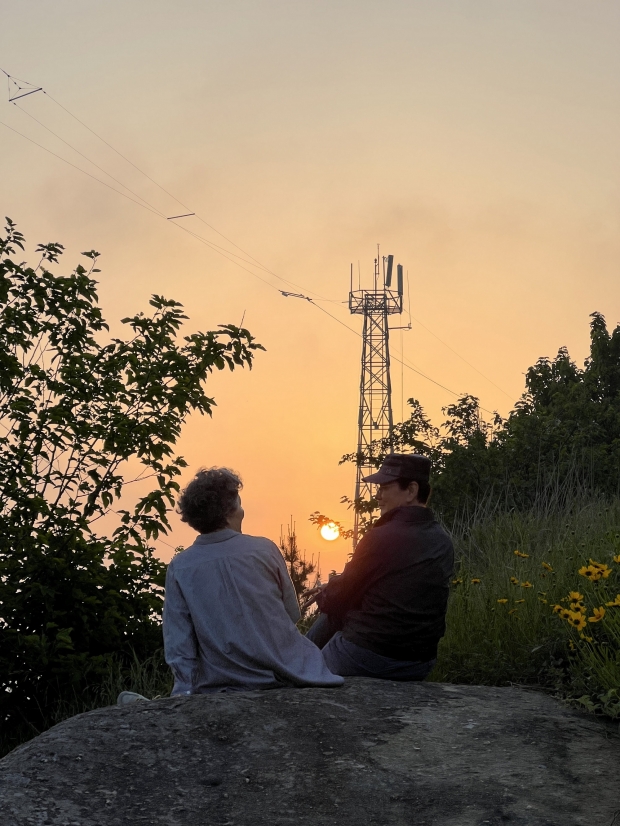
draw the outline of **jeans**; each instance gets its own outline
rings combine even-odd
[[[336,632],[327,615],[321,614],[307,633],[307,637],[321,649],[327,666],[332,673],[342,676],[361,676],[398,681],[420,681],[426,678],[436,663],[436,659],[426,662],[402,661],[383,656],[355,644],[345,639],[340,631]]]

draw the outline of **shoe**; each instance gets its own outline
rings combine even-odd
[[[148,698],[138,693],[129,691],[122,691],[118,696],[117,701],[117,705],[121,706],[133,703],[137,701],[148,701]]]

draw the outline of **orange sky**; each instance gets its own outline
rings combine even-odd
[[[409,270],[412,314],[505,391],[499,390],[416,323],[402,338],[405,357],[449,389],[477,394],[485,407],[506,413],[523,388],[523,371],[541,355],[553,355],[562,344],[581,362],[587,353],[588,313],[599,309],[614,325],[618,319],[620,62],[620,5],[604,0],[434,1],[396,0],[178,2],[94,0],[20,0],[20,4],[1,2],[0,66],[15,76],[37,83],[211,224],[276,273],[336,302],[346,300],[351,260],[369,277],[377,242]],[[322,541],[306,519],[316,509],[348,521],[339,496],[352,493],[354,469],[337,465],[340,455],[356,446],[360,340],[307,302],[286,298],[181,231],[0,127],[0,210],[16,220],[32,245],[57,239],[67,246],[66,265],[75,264],[80,250],[94,248],[102,252],[100,298],[110,322],[146,307],[151,292],[183,301],[191,318],[188,331],[241,320],[265,347],[252,373],[217,374],[208,387],[218,404],[211,421],[196,416],[185,428],[180,449],[194,471],[201,465],[226,464],[238,470],[245,479],[246,531],[276,538],[292,515],[308,555],[320,553],[323,571],[341,567],[349,547]],[[23,99],[22,107],[168,216],[183,210],[41,94]],[[452,396],[414,373],[394,366],[394,418],[399,420],[403,397],[418,396],[437,422]],[[97,176],[102,174],[1,97],[0,119]],[[361,319],[350,317],[344,303],[320,305],[358,330]],[[184,226],[237,251],[195,218]],[[176,521],[171,546],[190,541],[191,533]],[[391,345],[399,351],[401,335],[396,332]]]

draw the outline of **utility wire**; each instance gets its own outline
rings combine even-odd
[[[433,379],[418,369],[407,362],[404,358],[400,359],[396,356],[390,354],[390,359],[396,361],[432,383],[458,398],[464,394],[454,391]],[[353,328],[346,324],[319,305],[311,301],[310,303],[355,334],[358,338],[362,338],[361,334]],[[491,411],[479,405],[479,408],[490,415],[495,415],[494,411]]]
[[[1,125],[24,138],[35,145],[77,170],[124,197],[156,215],[162,218],[162,214],[158,212],[154,209],[138,201],[88,172],[77,166],[61,156],[29,137],[13,127],[0,120]]]
[[[43,93],[54,103],[106,145],[120,157],[133,167],[162,191],[185,209],[191,212],[191,207],[180,200],[123,154],[53,97],[46,90],[42,89]],[[254,264],[275,277],[284,282],[300,289],[305,289],[294,282],[280,276],[267,267],[240,246],[226,236],[209,223],[197,213],[195,213],[196,217],[207,227],[219,235],[250,259]],[[311,290],[310,291],[315,295],[325,301],[330,301]]]
[[[512,401],[513,397],[506,391],[498,385],[491,379],[479,370],[470,362],[461,355],[452,347],[444,341],[418,319],[410,315],[410,317],[414,320],[435,338],[452,352],[476,372],[488,381],[495,387]]]
[[[164,214],[134,199],[84,170],[25,135],[2,121],[0,124],[77,170],[161,218],[166,219]],[[194,237],[202,243],[273,289],[281,293],[279,289],[269,281],[243,266],[238,262],[233,260],[220,249],[216,249],[212,243],[185,227],[175,224],[180,229]],[[394,360],[400,363],[417,374],[449,393],[457,397],[461,395],[428,376],[405,361],[393,356]],[[310,303],[361,339],[361,334],[322,307],[310,298]],[[480,406],[480,409],[494,416],[492,411]]]
[[[158,212],[162,217],[166,217],[161,211],[148,202],[137,193],[132,190],[96,163],[82,152],[59,135],[14,101],[13,104],[17,109],[30,118],[51,134],[94,166],[141,201],[152,209]]]
[[[0,120],[1,125],[12,131],[63,162],[86,175],[92,179],[140,206],[164,220],[167,220],[166,215],[150,205],[142,199],[138,201],[121,191],[64,158],[8,124]],[[173,224],[179,229],[187,233],[220,255],[247,272],[262,282],[278,292],[282,292],[276,286],[266,279],[234,260],[230,256],[235,256],[246,263],[250,263],[230,251],[216,245],[188,228],[178,224]],[[70,148],[76,149],[65,141]],[[109,174],[99,167],[105,174]],[[141,197],[129,190],[139,198]]]
[[[70,166],[165,220],[169,220],[166,215],[89,158],[83,153],[20,106],[13,102],[17,108],[90,163],[138,199],[134,199],[45,147],[2,121],[0,123],[4,126]],[[278,275],[206,221],[201,216],[196,214],[200,221],[227,241],[251,260],[245,259],[205,238],[180,224],[174,225],[267,285],[283,294],[275,285],[235,261],[229,255],[239,259],[250,266],[258,267],[262,270],[289,285],[304,289],[299,285]],[[192,209],[166,189],[64,106],[45,90],[41,88],[33,91],[40,91],[70,116],[182,207],[188,210]],[[444,341],[420,321],[409,313],[411,318],[501,392],[512,399],[510,395]],[[393,356],[394,360],[458,398],[459,394],[436,381],[405,361]],[[308,299],[324,313],[359,337],[359,333],[316,303],[314,299]],[[0,68],[9,80],[15,79],[4,70]],[[330,301],[319,296],[311,290],[318,300]],[[493,415],[491,411],[481,407],[480,409]],[[329,303],[343,303],[337,301]]]
[[[185,209],[191,212],[191,208],[180,200],[123,154],[68,109],[43,88],[34,89],[33,84],[33,91],[41,92],[99,140],[176,202]],[[192,213],[207,227],[219,235],[251,260],[245,262],[252,266],[256,266],[283,282],[300,289],[304,288],[272,271],[249,253],[210,224],[206,220],[196,213]],[[131,190],[84,155],[78,150],[35,118],[29,115],[54,135],[87,160],[141,200],[147,202],[140,196]],[[0,67],[1,72],[7,77],[8,81],[15,81],[19,80]],[[321,300],[336,303],[341,303],[324,297],[314,291],[309,290]],[[225,250],[231,255],[236,256],[229,250]],[[219,246],[210,242],[215,247]],[[21,109],[27,114],[26,110]],[[29,83],[22,80],[23,83]]]
[[[127,186],[93,161],[86,155],[39,120],[26,110],[14,103],[18,109],[63,143],[82,157],[149,207],[163,218],[169,221],[174,220],[167,217],[164,213],[133,190]],[[179,224],[174,224],[179,228],[189,232],[197,238],[201,239],[207,243],[213,248],[227,252],[228,254],[238,258],[251,266],[259,266],[260,268],[269,272],[266,268],[259,264],[254,264],[253,262],[239,256],[229,250],[203,238],[196,233],[192,232],[185,227]]]

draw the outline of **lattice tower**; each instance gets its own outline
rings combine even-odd
[[[399,264],[397,268],[397,290],[391,290],[393,259],[391,255],[380,259],[379,254],[374,262],[374,290],[351,289],[349,299],[350,313],[363,315],[363,335],[358,423],[357,468],[355,495],[356,503],[373,498],[375,486],[364,482],[363,478],[376,470],[375,460],[379,450],[377,444],[378,440],[386,440],[390,445],[393,428],[391,393],[388,316],[402,313],[403,303],[403,267]],[[356,507],[353,542],[354,548],[358,542],[361,515]]]

